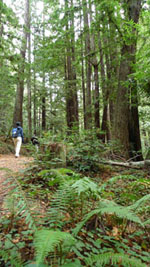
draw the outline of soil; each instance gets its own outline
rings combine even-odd
[[[8,183],[6,181],[8,180],[9,181],[9,176],[11,175],[11,176],[17,173],[27,167],[27,164],[33,160],[33,158],[24,156],[20,156],[19,158],[15,158],[15,156],[13,155],[1,155],[0,153],[0,212],[2,212],[3,208],[2,209],[4,199],[7,195],[9,191],[9,182]]]

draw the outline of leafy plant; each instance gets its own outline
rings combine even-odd
[[[129,210],[128,207],[125,207],[118,205],[112,201],[101,200],[99,203],[99,207],[90,212],[85,216],[84,220],[79,223],[73,231],[73,232],[76,236],[80,230],[81,230],[84,225],[89,219],[95,215],[97,215],[101,216],[105,214],[114,214],[118,217],[124,219],[140,224],[142,227],[143,225],[143,224],[138,216]]]
[[[111,253],[107,253],[96,255],[92,255],[86,259],[85,259],[87,266],[106,266],[108,264],[110,266],[119,265],[127,267],[127,266],[132,267],[146,267],[146,265],[144,264],[139,260],[135,258],[131,257],[130,257],[127,255],[116,253],[115,254],[110,252]]]
[[[36,229],[36,224],[34,216],[32,211],[31,210],[31,200],[30,203],[28,199],[25,194],[20,184],[17,179],[18,178],[12,177],[13,183],[11,185],[13,188],[10,194],[6,200],[5,201],[5,206],[9,209],[12,214],[12,218],[13,217],[15,216],[13,215],[20,216],[23,218],[25,218],[26,224],[28,224],[29,228]],[[9,179],[10,181],[10,178]]]
[[[80,175],[76,173],[69,169],[63,168],[59,168],[61,169],[50,169],[46,170],[46,169],[43,170],[38,173],[38,176],[42,177],[49,186],[60,185],[67,181],[67,180],[74,179],[72,180],[76,179],[74,180],[80,179]]]
[[[106,182],[102,184],[99,190],[102,191],[108,186],[113,184],[117,182],[119,180],[123,180],[128,181],[132,180],[130,181],[136,180],[136,177],[132,175],[119,175],[115,176],[111,178]]]
[[[99,159],[100,154],[101,154],[105,151],[105,147],[96,137],[96,132],[89,131],[85,131],[85,133],[78,138],[78,139],[73,142],[72,149],[70,148],[69,152],[68,153],[68,164],[71,165],[77,170],[81,172],[89,171],[96,172],[98,169],[98,165],[97,163]]]
[[[50,206],[47,211],[47,215],[46,218],[47,224],[54,228],[61,228],[65,223],[65,215],[70,209],[71,204],[73,204],[73,200],[74,200],[73,196],[70,191],[70,188],[68,184],[67,185],[65,184],[55,192],[55,193],[51,199],[51,203]]]
[[[137,211],[135,210],[139,211],[137,210],[142,207],[144,205],[145,205],[146,202],[150,200],[150,194],[148,194],[146,195],[137,201],[132,205],[127,208],[130,210],[132,210]]]
[[[71,234],[64,232],[59,231],[59,230],[56,231],[44,229],[40,230],[35,233],[35,237],[34,241],[36,253],[36,260],[37,266],[42,266],[40,265],[44,263],[44,261],[51,251],[52,252],[58,255],[56,256],[59,257],[60,257],[60,264],[63,256],[64,244],[66,244],[68,252],[70,248],[73,244],[74,244],[75,240]]]
[[[95,197],[99,198],[99,188],[97,184],[92,181],[91,180],[90,178],[86,177],[83,178],[77,181],[71,186],[72,190],[76,190],[75,191],[79,197],[83,194],[88,197],[93,195]]]

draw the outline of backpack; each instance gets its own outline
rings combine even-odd
[[[13,128],[12,131],[12,138],[17,138],[18,136],[18,129],[17,128]]]

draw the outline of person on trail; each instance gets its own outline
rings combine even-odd
[[[20,122],[16,122],[16,128],[13,128],[12,131],[12,136],[15,147],[15,157],[18,158],[19,156],[20,151],[22,143],[24,143],[23,128],[22,130],[21,124]]]

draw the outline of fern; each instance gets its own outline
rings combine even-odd
[[[84,260],[86,261],[87,266],[99,266],[97,267],[103,266],[110,265],[108,266],[113,266],[117,265],[117,266],[121,264],[121,266],[130,267],[145,267],[147,266],[140,261],[140,260],[133,257],[130,258],[128,255],[120,254],[118,253],[114,254],[110,252],[108,253],[106,253],[98,255],[93,255]]]
[[[31,203],[29,205],[29,201],[26,196],[26,195],[17,179],[18,178],[12,177],[12,180],[15,180],[15,183],[10,186],[13,187],[8,197],[5,201],[6,208],[8,208],[9,209],[11,213],[18,215],[25,218],[26,224],[30,225],[29,226],[30,229],[31,227],[34,231],[36,228],[36,222],[33,215],[33,212],[32,212],[30,207]]]
[[[75,191],[78,195],[79,197],[82,194],[89,196],[89,195],[93,195],[99,197],[99,188],[97,184],[93,182],[87,177],[86,177],[84,178],[83,178],[75,182],[71,187],[71,189]]]
[[[126,219],[139,224],[143,226],[143,225],[139,217],[128,209],[128,207],[125,207],[118,205],[112,201],[106,200],[108,201],[101,201],[99,204],[99,208],[97,208],[88,213],[85,217],[83,221],[81,221],[73,231],[74,235],[76,236],[81,229],[88,220],[94,215],[100,215],[100,216],[104,214],[114,214],[118,217],[124,219]]]
[[[57,169],[53,169],[53,171],[57,171],[57,174],[60,175],[64,176],[65,178],[67,175],[68,179],[70,177],[75,180],[77,180],[81,178],[79,174],[74,172],[70,169],[65,168],[61,168],[59,169],[55,170]]]
[[[66,181],[70,181],[70,180],[74,181],[80,179],[81,177],[80,178],[79,174],[74,173],[72,170],[64,168],[59,168],[61,169],[49,169],[43,170],[38,173],[38,176],[40,176],[48,180],[48,185],[51,186],[55,185],[56,184],[60,185],[66,182]]]
[[[0,258],[2,258],[5,263],[10,263],[11,265],[9,266],[14,267],[22,267],[23,265],[22,261],[21,260],[21,255],[15,251],[14,250],[10,251],[10,254],[7,250],[1,249],[0,252]]]
[[[150,194],[147,194],[147,195],[143,197],[134,203],[133,205],[129,206],[128,207],[129,210],[134,210],[134,211],[139,209],[141,206],[145,205],[146,202],[150,200]]]
[[[150,225],[150,219],[146,220],[143,224],[145,225],[143,226]]]
[[[136,177],[132,175],[117,175],[119,176],[115,176],[108,180],[106,183],[102,184],[102,185],[99,189],[100,192],[104,190],[106,187],[107,186],[110,184],[113,184],[119,180],[119,179],[124,180],[136,180]]]
[[[66,213],[66,212],[70,211],[70,213],[74,212],[74,207],[78,207],[80,205],[81,210],[83,210],[84,203],[85,198],[86,198],[92,195],[99,197],[98,186],[88,178],[86,177],[84,178],[79,180],[75,182],[73,180],[67,181],[60,185],[59,188],[53,196],[51,200],[51,205],[48,212],[49,221],[50,225],[51,223],[55,224],[56,229],[58,226],[59,228],[64,224],[63,219]]]
[[[51,200],[51,204],[48,210],[47,214],[47,218],[49,225],[53,224],[55,228],[61,228],[64,223],[63,219],[65,218],[65,214],[69,211],[70,211],[70,207],[72,208],[74,204],[73,204],[75,199],[74,194],[71,192],[70,187],[70,183],[68,182],[60,186],[58,190],[56,191]]]
[[[8,251],[4,250],[5,249],[0,248],[0,259],[1,261],[1,257],[5,263],[6,262],[9,260],[9,255]]]
[[[44,229],[43,230],[37,231],[35,234],[35,239],[34,239],[36,254],[36,258],[37,266],[41,266],[42,265],[39,265],[43,263],[45,258],[47,257],[50,252],[54,252],[56,248],[64,242],[67,241],[68,245],[70,245],[70,246],[74,243],[74,239],[71,235],[71,234],[59,231],[59,230],[56,231]]]

